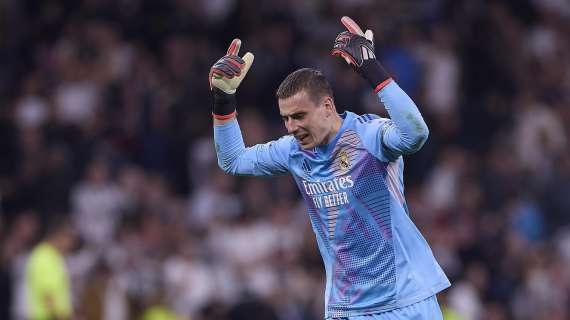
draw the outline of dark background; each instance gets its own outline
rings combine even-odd
[[[0,3],[0,319],[26,317],[23,290],[26,255],[41,238],[43,228],[54,216],[70,215],[80,240],[69,260],[76,319],[131,319],[160,302],[186,319],[317,319],[323,315],[324,271],[303,206],[290,177],[268,179],[225,176],[216,166],[211,127],[211,103],[207,77],[210,66],[223,55],[234,36],[243,41],[241,54],[252,50],[256,60],[238,92],[239,118],[247,144],[263,142],[286,133],[278,114],[275,89],[287,74],[302,66],[321,69],[332,83],[339,111],[386,114],[364,81],[342,62],[328,55],[334,39],[343,28],[338,20],[345,14],[375,33],[377,56],[418,105],[430,128],[430,138],[422,150],[406,159],[406,196],[414,220],[422,231],[454,285],[438,298],[443,306],[467,319],[570,319],[570,153],[568,149],[570,113],[570,4],[563,0],[482,1],[464,0],[390,1],[346,0],[342,1],[132,0],[5,0]]]

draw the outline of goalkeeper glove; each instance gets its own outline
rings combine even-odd
[[[235,94],[236,90],[247,73],[253,62],[255,56],[248,51],[242,58],[237,55],[240,49],[241,43],[240,39],[234,39],[228,49],[226,54],[214,64],[210,70],[209,77],[210,89],[212,90],[214,99],[213,112],[214,117],[218,119],[229,119],[235,114],[236,106]]]
[[[376,58],[373,40],[373,34],[371,30],[363,31],[351,18],[344,16],[340,20],[349,31],[343,31],[336,37],[333,48],[330,55],[341,57],[359,73],[364,78],[370,83],[375,92],[379,91],[390,82],[391,78]]]

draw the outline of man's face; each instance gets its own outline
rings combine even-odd
[[[317,104],[311,99],[306,91],[303,90],[288,98],[278,100],[279,107],[281,115],[288,133],[294,136],[303,149],[311,149],[317,146],[328,142],[328,139],[332,129],[332,116],[335,111],[331,97],[326,96],[321,98]]]

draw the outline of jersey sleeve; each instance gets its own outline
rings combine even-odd
[[[235,175],[242,175],[265,176],[286,174],[289,170],[289,154],[291,149],[292,137],[286,136],[270,142],[249,147],[245,146],[237,118],[227,123],[214,126],[214,139],[218,161],[218,165],[227,173]]]
[[[362,124],[363,127],[362,132],[366,148],[382,161],[395,161],[399,156],[412,154],[418,151],[423,145],[428,138],[429,132],[427,125],[414,102],[393,80],[377,94],[383,103],[391,119],[376,118],[368,121]]]
[[[378,159],[384,162],[388,162],[396,160],[401,155],[384,146],[383,141],[382,142],[384,133],[389,127],[394,125],[390,119],[380,118],[374,115],[365,115],[358,118],[367,120],[360,125],[359,135],[360,135],[365,148]]]

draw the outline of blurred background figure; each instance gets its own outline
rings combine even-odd
[[[72,250],[75,242],[75,231],[68,217],[58,216],[52,218],[42,240],[32,249],[26,265],[26,290],[28,314],[27,319],[72,319],[74,314],[72,303],[71,278],[65,261],[66,257]]]
[[[422,150],[406,160],[406,195],[413,218],[454,284],[440,301],[450,310],[448,319],[570,319],[570,2],[561,0],[432,0],[428,1],[176,0],[81,0],[0,0],[0,308],[0,319],[27,319],[31,311],[27,298],[27,269],[30,254],[44,239],[41,232],[62,212],[67,212],[78,246],[64,255],[70,286],[70,297],[76,317],[116,320],[139,319],[147,308],[158,303],[181,319],[225,320],[252,304],[261,305],[280,320],[318,319],[322,317],[322,266],[307,217],[292,180],[286,176],[272,181],[226,176],[216,167],[211,125],[211,100],[206,74],[233,38],[238,37],[257,58],[238,94],[242,127],[251,145],[284,135],[274,90],[287,74],[301,67],[319,68],[331,80],[339,111],[378,112],[365,85],[328,54],[337,33],[343,30],[337,21],[345,14],[374,31],[378,53],[399,83],[404,84],[427,121],[431,135]]]

